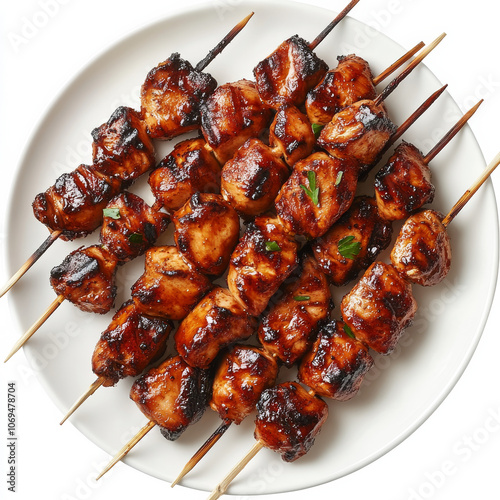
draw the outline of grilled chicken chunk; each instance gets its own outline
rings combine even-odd
[[[347,56],[339,56],[337,67],[328,71],[321,82],[313,89],[308,92],[305,104],[307,115],[311,123],[323,126],[330,122],[335,114],[346,107],[351,105],[358,101],[368,99],[373,100],[377,96],[373,82],[373,77],[368,62],[357,56],[352,54]]]
[[[299,273],[294,272],[291,276],[289,282],[285,282],[277,294],[276,302],[272,299],[273,305],[263,318],[258,331],[258,336],[261,343],[268,352],[278,357],[285,365],[290,366],[299,360],[310,348],[315,338],[319,326],[328,319],[333,308],[333,303],[329,287],[326,278],[312,256],[305,256],[302,260]]]
[[[357,163],[348,159],[341,159],[330,156],[323,152],[317,152],[295,164],[292,174],[282,187],[275,201],[276,209],[279,219],[289,233],[303,235],[313,239],[322,236],[340,217],[351,205],[357,185],[359,168]]]
[[[59,266],[54,267],[50,273],[50,282],[55,292],[74,304],[83,311],[103,314],[108,312],[113,306],[116,293],[116,287],[113,282],[118,262],[116,258],[101,246],[94,245],[87,247],[82,247],[70,253]]]
[[[358,340],[364,343],[369,347],[382,354],[389,354],[395,347],[403,331],[411,322],[416,312],[417,304],[412,294],[411,287],[398,273],[393,266],[380,262],[375,262],[370,266],[356,285],[342,300],[341,305],[342,318]]]
[[[354,200],[350,208],[323,236],[312,243],[312,248],[314,256],[320,267],[334,285],[341,286],[356,278],[361,270],[365,270],[375,259],[379,253],[389,245],[392,237],[392,226],[390,222],[382,218],[378,212],[375,199],[367,196],[358,196]]]
[[[360,163],[360,175],[365,175],[377,160],[385,145],[397,129],[388,117],[383,104],[376,107],[373,100],[361,100],[339,111],[322,130],[316,143],[330,154],[337,157],[354,159]]]
[[[312,348],[304,357],[299,368],[298,377],[301,382],[311,388],[317,395],[343,401],[349,400],[356,395],[366,373],[373,364],[373,360],[366,346],[357,340],[343,322],[333,321],[322,328]]]
[[[107,122],[96,128],[92,131],[93,143],[93,162],[97,169],[105,175],[118,178],[126,182],[131,183],[141,175],[154,166],[155,158],[154,146],[147,133],[145,125],[140,114],[132,108],[121,106],[116,109]]]
[[[151,369],[134,382],[129,396],[137,405],[143,414],[158,425],[162,434],[166,439],[175,440],[185,431],[188,426],[198,421],[207,407],[211,392],[212,379],[207,371],[191,367],[184,362],[180,356],[176,356],[163,362],[160,366]]]
[[[432,286],[443,280],[448,273],[451,265],[451,244],[446,228],[442,223],[443,215],[433,210],[426,210],[413,215],[407,219],[402,227],[391,252],[391,260],[393,265],[398,272],[411,282],[424,286]]]
[[[229,83],[219,86],[203,105],[202,110],[202,123],[201,130],[208,144],[212,149],[217,159],[221,165],[232,158],[237,149],[245,143],[248,138],[258,137],[269,124],[272,116],[271,109],[260,100],[255,84],[248,80],[243,79],[233,83]]]
[[[207,368],[217,355],[220,350],[239,340],[245,340],[253,333],[256,326],[256,319],[250,316],[233,297],[229,291],[220,287],[216,287],[203,298],[181,323],[175,335],[175,343],[177,351],[188,364],[201,368]]]
[[[184,318],[212,286],[210,280],[204,275],[200,273],[183,259],[181,254],[175,246],[151,247],[146,253],[145,262],[145,271],[132,287],[132,297],[137,307],[146,314],[167,319],[179,320]]]
[[[309,119],[297,107],[290,105],[284,105],[279,108],[276,113],[270,128],[269,141],[270,145],[278,154],[282,156],[286,163],[291,167],[298,161],[309,156],[312,152],[316,142],[316,138]]]
[[[248,313],[256,317],[263,312],[272,296],[278,289],[281,284],[290,274],[298,264],[298,258],[297,253],[299,245],[287,232],[276,218],[264,215],[256,217],[254,221],[248,224],[246,230],[235,249],[231,257],[227,279],[228,287],[234,297]]]
[[[274,152],[259,139],[254,138],[248,140],[236,152],[233,158],[227,162],[222,169],[221,192],[225,200],[242,216],[254,216],[262,214],[272,208],[276,195],[289,174],[288,168]]]
[[[173,53],[167,60],[159,64],[149,72],[141,89],[141,109],[150,137],[161,139],[168,139],[198,128],[201,120],[200,113],[200,106],[217,87],[217,82],[210,74],[195,70],[187,60],[182,59],[178,53]]]
[[[105,176],[98,172],[94,166],[87,166],[82,164],[70,173],[64,173],[56,180],[55,184],[36,196],[33,203],[33,209],[35,217],[52,231],[62,231],[61,239],[70,240],[88,235],[101,225],[103,220],[103,211],[110,199],[121,190],[122,182],[118,179]]]
[[[261,349],[254,347],[237,345],[224,355],[218,364],[217,370],[215,374],[210,407],[220,415],[221,419],[239,424],[254,410],[262,392],[274,385],[278,372],[278,365],[274,358]]]
[[[177,144],[171,152],[161,161],[156,169],[151,172],[148,181],[156,200],[155,208],[164,207],[170,214],[182,207],[195,192],[207,192],[220,193],[220,183],[221,169],[219,164],[213,155],[208,149],[205,141],[201,138],[196,138],[183,141]]]
[[[379,211],[383,217],[389,220],[400,220],[406,218],[424,205],[433,201],[435,189],[431,181],[431,172],[424,160],[423,154],[412,144],[402,142],[396,149],[386,165],[378,171],[375,177],[375,193]]]
[[[283,104],[292,104],[298,107],[304,103],[307,92],[321,81],[328,69],[327,64],[322,60],[309,48],[308,42],[296,35],[280,44],[276,50],[265,59],[258,63],[254,70],[254,74],[260,97],[268,105],[276,109]]]
[[[107,329],[102,333],[92,356],[92,370],[100,378],[104,379],[103,386],[114,386],[120,379],[130,376],[138,376],[147,366],[161,357],[166,349],[166,343],[173,326],[170,321],[146,316],[139,311],[131,299],[123,304],[119,310],[115,313]]]
[[[184,206],[173,214],[172,218],[175,228],[174,236],[177,247],[185,259],[196,267],[198,271],[211,275],[221,275],[226,270],[232,253],[239,239],[240,222],[236,211],[219,195],[208,193],[195,193]]]
[[[146,249],[153,245],[159,236],[168,227],[169,219],[167,214],[153,210],[138,196],[127,191],[110,200],[104,213],[103,224],[100,235],[100,243],[121,262],[126,262],[144,253]]]
[[[255,434],[255,438],[268,448],[281,454],[282,459],[287,462],[292,462],[307,453],[314,443],[315,439],[328,415],[328,406],[323,400],[310,394],[299,384],[292,382],[286,382],[264,391],[257,405],[257,412]]]

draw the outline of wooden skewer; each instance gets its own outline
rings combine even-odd
[[[64,417],[59,424],[62,425],[81,405],[86,399],[95,393],[98,388],[103,384],[105,380],[103,377],[99,377],[94,381],[86,392],[77,400]]]
[[[98,480],[105,474],[118,462],[127,455],[134,446],[152,429],[156,426],[156,423],[150,420],[130,441],[123,446],[123,447],[114,457],[101,473],[97,476],[96,480]]]
[[[351,0],[350,2],[327,27],[325,27],[321,33],[317,36],[313,42],[309,43],[309,48],[313,51],[335,27],[341,20],[343,20],[352,9],[360,0]]]
[[[60,294],[52,303],[42,315],[26,332],[16,343],[6,358],[4,362],[7,362],[30,338],[60,305],[64,301],[64,297]]]
[[[224,434],[231,425],[232,421],[226,420],[221,423],[221,424],[193,456],[184,467],[176,479],[172,482],[171,486],[172,488],[180,482],[185,475],[191,471],[206,454],[218,441]]]

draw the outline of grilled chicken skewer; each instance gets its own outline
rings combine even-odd
[[[58,238],[71,239],[84,236],[97,228],[102,222],[102,210],[109,201],[139,175],[153,166],[154,150],[150,138],[170,138],[199,126],[200,120],[200,106],[205,98],[214,90],[217,84],[210,75],[202,72],[211,61],[225,48],[246,25],[253,15],[252,12],[231,30],[194,68],[176,54],[150,71],[142,87],[141,98],[141,112],[122,106],[115,111],[107,123],[93,130],[93,166],[81,165],[73,172],[60,176],[52,187],[37,196],[33,205],[35,216],[48,227],[51,234],[8,281],[0,291],[0,298],[13,286]]]

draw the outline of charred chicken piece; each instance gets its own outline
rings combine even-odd
[[[368,62],[352,53],[346,56],[339,56],[337,67],[328,71],[321,82],[313,89],[308,92],[305,104],[307,115],[311,123],[323,126],[330,122],[335,114],[358,101],[368,99],[373,100],[376,96],[376,91],[373,82],[373,77]]]
[[[402,278],[393,266],[380,262],[375,262],[369,267],[353,289],[343,297],[341,304],[342,318],[356,338],[377,352],[383,354],[389,354],[395,347],[404,329],[409,326],[415,314],[417,306],[411,290],[411,285]]]
[[[258,336],[261,343],[267,351],[280,359],[285,365],[290,366],[299,360],[310,348],[315,338],[318,328],[328,319],[333,308],[333,302],[327,280],[312,256],[305,256],[300,267],[300,274],[292,273],[289,282],[285,282],[276,296],[276,300],[268,311],[263,318],[258,331]]]
[[[121,106],[116,109],[107,122],[96,128],[92,131],[93,143],[93,158],[94,164],[99,171],[108,176],[118,178],[126,182],[131,183],[141,175],[154,166],[155,158],[154,146],[147,133],[145,125],[140,114],[132,108]]]
[[[178,53],[173,53],[167,60],[159,64],[149,72],[141,89],[141,109],[150,137],[158,139],[168,139],[198,128],[201,121],[200,106],[217,87],[217,82],[210,74],[195,70],[189,62],[181,58]]]
[[[103,211],[110,199],[121,190],[122,184],[119,179],[104,176],[96,170],[94,166],[87,166],[82,164],[70,173],[64,173],[56,180],[55,184],[36,196],[33,203],[33,209],[35,217],[52,231],[62,231],[61,239],[70,240],[88,235],[101,225],[103,220]]]
[[[255,434],[255,438],[268,448],[281,454],[282,459],[287,462],[292,462],[306,454],[314,443],[315,439],[328,415],[328,405],[321,399],[310,394],[299,384],[292,382],[286,382],[264,391],[257,405],[257,412]]]
[[[260,97],[268,105],[276,109],[283,104],[292,104],[298,107],[304,103],[307,92],[321,81],[328,69],[327,64],[316,55],[309,47],[308,42],[297,35],[295,35],[280,44],[276,50],[265,59],[258,63],[254,70],[254,74]]]
[[[136,195],[129,192],[125,192],[110,200],[104,213],[103,225],[101,229],[100,238],[101,244],[121,262],[126,262],[144,253],[146,249],[153,245],[159,236],[168,227],[169,219],[167,214],[155,211],[145,203],[143,199]]]
[[[92,356],[92,370],[99,377],[104,380],[103,385],[108,387],[116,384],[119,380],[128,376],[139,376],[147,366],[161,357],[166,349],[166,343],[173,326],[170,321],[146,316],[139,311],[131,299],[123,304],[119,310],[115,313],[107,329],[102,333]]]
[[[254,410],[262,392],[274,385],[278,372],[278,365],[274,358],[263,350],[255,347],[237,345],[224,355],[218,364],[214,379],[212,397],[209,404],[212,409],[220,414],[221,419],[239,424]]]
[[[347,107],[335,114],[331,121],[323,128],[316,143],[330,154],[337,157],[354,159],[360,163],[360,176],[365,175],[377,160],[387,142],[396,131],[396,127],[388,117],[383,104],[376,106],[373,100],[361,100]]]
[[[334,285],[342,286],[357,277],[360,271],[366,269],[376,258],[379,253],[390,244],[392,236],[392,224],[380,216],[375,199],[367,196],[358,196],[354,200],[349,210],[330,228],[326,234],[312,243],[314,256],[320,267]]]
[[[311,350],[306,354],[301,363],[298,373],[298,377],[301,382],[311,388],[317,395],[343,401],[349,400],[356,395],[365,375],[373,364],[373,360],[366,346],[354,338],[343,322],[333,321],[322,328]]]
[[[229,83],[219,86],[207,100],[202,107],[202,124],[201,129],[205,139],[221,165],[232,158],[237,149],[245,143],[247,139],[259,136],[268,125],[272,117],[272,110],[261,101],[254,82],[243,79],[233,83]]]
[[[55,292],[74,304],[83,311],[103,314],[108,312],[113,306],[116,293],[116,288],[114,284],[114,278],[118,262],[116,258],[101,246],[94,245],[87,247],[82,247],[70,253],[59,266],[54,267],[50,273],[50,282]]]
[[[323,152],[317,152],[295,164],[292,174],[282,187],[275,201],[275,206],[279,219],[288,232],[305,236],[313,239],[322,236],[341,216],[351,205],[357,185],[359,168],[358,164],[351,160],[332,157]]]
[[[196,138],[183,141],[177,144],[171,152],[161,161],[156,169],[151,172],[148,181],[156,200],[155,208],[164,207],[170,214],[182,207],[195,192],[207,192],[220,193],[220,183],[221,169],[219,164],[213,155],[208,149],[205,141],[201,138]]]
[[[137,307],[144,313],[152,316],[175,320],[180,320],[187,316],[190,311],[201,299],[212,286],[210,280],[185,261],[175,246],[151,247],[146,253],[145,262],[145,271],[132,287],[132,297]]]
[[[254,138],[248,140],[236,152],[233,158],[227,162],[222,169],[221,192],[225,200],[242,216],[254,216],[262,214],[272,208],[276,195],[289,174],[288,168],[274,152],[259,139]]]
[[[426,210],[413,215],[406,220],[399,233],[391,253],[391,261],[396,270],[409,281],[424,286],[433,286],[443,280],[448,273],[451,265],[451,244],[446,228],[442,223],[443,215],[433,210]]]
[[[282,156],[286,163],[291,167],[298,161],[309,156],[312,152],[316,142],[316,138],[309,120],[297,107],[290,105],[284,105],[279,108],[276,113],[270,128],[269,141],[270,145],[278,154]]]
[[[201,368],[207,368],[221,350],[239,340],[245,340],[253,333],[256,326],[256,319],[250,316],[233,297],[228,290],[218,287],[210,291],[196,306],[181,323],[175,335],[175,343],[177,351],[188,364]]]
[[[212,380],[210,375],[207,371],[191,367],[184,362],[180,356],[176,356],[165,361],[157,367],[151,369],[134,382],[129,396],[137,405],[141,411],[146,417],[160,426],[160,431],[167,440],[176,440],[186,429],[190,425],[198,421],[206,410],[211,393]]]
[[[379,211],[384,218],[392,221],[406,218],[424,205],[433,201],[435,189],[431,181],[431,172],[424,160],[423,154],[412,144],[402,142],[396,149],[386,165],[377,172],[375,179],[375,193]]]
[[[214,275],[222,275],[228,266],[231,254],[238,242],[240,226],[239,218],[235,210],[219,195],[208,193],[195,193],[184,206],[173,214],[172,218],[175,228],[174,238],[178,249],[186,260],[195,266],[197,270],[205,274]]]
[[[253,316],[257,316],[263,312],[273,294],[277,291],[281,284],[298,265],[298,244],[292,236],[287,232],[278,219],[266,215],[256,217],[254,221],[248,224],[246,230],[235,249],[231,257],[227,279],[228,287],[238,303]]]

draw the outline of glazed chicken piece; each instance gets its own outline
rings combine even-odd
[[[274,385],[278,372],[278,366],[276,360],[263,350],[255,347],[237,345],[224,355],[218,364],[213,383],[212,397],[209,404],[212,409],[217,412],[224,421],[234,423],[238,425],[254,410],[262,392]]]
[[[311,388],[317,395],[343,401],[349,400],[356,395],[365,375],[373,364],[373,360],[366,346],[357,340],[349,329],[340,321],[333,321],[322,328],[312,348],[304,357],[299,368],[298,377],[301,382]]]
[[[379,253],[390,244],[392,236],[392,226],[390,222],[382,218],[378,212],[375,199],[367,196],[358,196],[354,200],[350,208],[323,236],[312,243],[312,248],[315,258],[323,272],[327,275],[331,283],[337,286],[343,286],[358,276],[359,272],[366,269],[376,258]]]
[[[141,175],[154,166],[155,160],[155,153],[153,144],[147,133],[145,125],[140,114],[132,108],[121,106],[116,109],[107,122],[96,128],[92,131],[93,143],[93,162],[97,169],[105,175],[115,177],[130,184]]]
[[[309,119],[297,107],[290,105],[283,105],[277,111],[270,128],[269,139],[270,145],[276,153],[283,157],[284,161],[291,167],[298,161],[309,156],[312,152],[316,142],[316,138]]]
[[[276,296],[276,300],[270,299],[273,305],[263,318],[258,331],[258,336],[261,343],[268,352],[277,357],[286,365],[290,367],[296,362],[309,350],[322,323],[328,320],[333,307],[333,303],[327,279],[312,256],[306,256],[302,260],[299,273],[293,273],[289,282],[285,282]]]
[[[143,199],[136,195],[125,191],[111,200],[106,207],[100,235],[100,243],[121,262],[129,261],[142,254],[151,246],[168,226],[169,218],[167,214],[155,211],[145,203]]]
[[[411,290],[411,285],[402,278],[393,266],[380,262],[375,262],[369,267],[353,289],[343,297],[341,304],[342,318],[356,338],[377,352],[383,354],[389,354],[395,347],[404,329],[409,326],[415,314],[417,306]]]
[[[380,214],[388,220],[400,220],[406,218],[424,205],[433,201],[435,189],[431,181],[431,173],[422,153],[412,144],[402,142],[396,149],[384,167],[379,170],[375,177],[375,194]]]
[[[36,196],[33,203],[33,209],[35,217],[52,231],[62,231],[61,238],[65,240],[71,240],[88,235],[101,225],[103,220],[103,211],[110,199],[121,190],[122,184],[120,180],[102,175],[95,167],[81,164],[72,172],[62,174],[50,188]]]
[[[158,139],[168,139],[198,128],[201,121],[200,106],[217,87],[217,81],[209,74],[198,71],[186,60],[182,59],[178,53],[173,53],[167,60],[159,64],[149,72],[141,89],[141,109],[150,137]]]
[[[200,368],[207,368],[221,350],[237,341],[249,338],[256,328],[256,319],[251,317],[233,297],[229,291],[220,287],[216,287],[203,298],[181,323],[175,335],[175,343],[177,351],[188,364]]]
[[[258,139],[254,138],[248,140],[236,152],[233,158],[227,162],[222,169],[221,186],[221,192],[225,200],[242,216],[257,216],[267,211],[272,207],[279,190],[289,174],[288,168],[285,164],[271,149]]]
[[[264,391],[257,405],[257,412],[255,433],[255,438],[268,448],[281,454],[282,459],[287,462],[292,462],[307,453],[314,443],[316,437],[328,416],[328,405],[321,399],[310,394],[299,384],[292,382],[286,382]]]
[[[396,126],[392,123],[388,117],[383,104],[376,106],[373,100],[361,100],[347,107],[335,114],[331,120],[322,130],[316,143],[334,157],[354,159],[360,163],[360,176],[365,175],[376,162],[384,147],[396,130]]]
[[[113,306],[117,288],[114,284],[114,278],[118,262],[116,258],[101,246],[94,245],[87,247],[82,247],[70,253],[59,266],[54,267],[50,273],[50,282],[55,292],[74,304],[83,311],[103,314],[108,312]]]
[[[233,83],[229,83],[219,86],[207,100],[202,107],[202,122],[201,129],[205,139],[221,165],[232,158],[237,149],[245,143],[247,139],[259,136],[268,125],[272,117],[272,111],[260,99],[255,84],[248,80],[243,79]]]
[[[303,235],[313,239],[322,236],[341,216],[351,205],[357,185],[359,168],[357,163],[351,160],[332,157],[323,152],[317,152],[295,164],[292,174],[282,187],[275,201],[276,210],[280,221],[289,233]]]
[[[220,193],[220,187],[221,167],[208,148],[204,138],[197,138],[183,141],[177,144],[171,152],[159,163],[157,168],[151,172],[148,181],[156,201],[155,208],[164,207],[167,212],[171,213],[179,209],[197,192],[207,192]]]
[[[166,319],[179,320],[185,318],[191,310],[212,287],[210,280],[185,261],[181,254],[175,246],[151,247],[146,253],[145,260],[145,271],[132,287],[132,297],[137,307],[145,314]]]
[[[442,223],[443,215],[433,210],[426,210],[413,215],[407,219],[402,227],[391,252],[391,261],[396,270],[409,281],[424,286],[432,286],[437,284],[445,278],[449,271],[451,264],[451,244],[446,228]]]
[[[328,69],[327,64],[316,55],[309,47],[308,42],[296,35],[295,35],[280,44],[276,50],[265,59],[258,63],[254,70],[254,74],[260,97],[268,105],[276,109],[284,104],[303,105],[307,92],[321,81]]]
[[[323,126],[330,122],[335,114],[346,107],[359,101],[368,99],[373,100],[376,96],[376,91],[373,82],[373,77],[368,62],[352,53],[346,56],[339,56],[337,68],[328,71],[321,82],[313,89],[308,92],[305,104],[307,115],[311,123]]]
[[[264,311],[271,297],[298,264],[298,249],[299,245],[276,218],[264,215],[256,217],[254,221],[248,224],[246,230],[231,257],[227,279],[228,288],[238,303],[253,316],[258,316]]]
[[[131,299],[123,304],[119,310],[115,313],[107,329],[102,333],[92,356],[92,370],[99,378],[104,379],[103,386],[114,386],[120,379],[130,376],[134,377],[140,375],[148,365],[159,359],[165,351],[168,337],[173,327],[170,321],[146,316],[139,311]]]
[[[239,218],[235,210],[219,195],[208,193],[195,193],[184,206],[173,214],[172,218],[175,228],[174,238],[177,246],[183,257],[199,271],[205,274],[214,275],[222,275],[227,267],[232,253],[239,239],[240,223]]]
[[[164,437],[169,440],[176,440],[186,429],[190,425],[198,421],[206,410],[211,393],[212,379],[207,371],[191,367],[184,362],[180,356],[175,356],[165,361],[157,367],[151,369],[135,381],[131,389],[130,398],[134,401],[145,416],[159,426]]]

